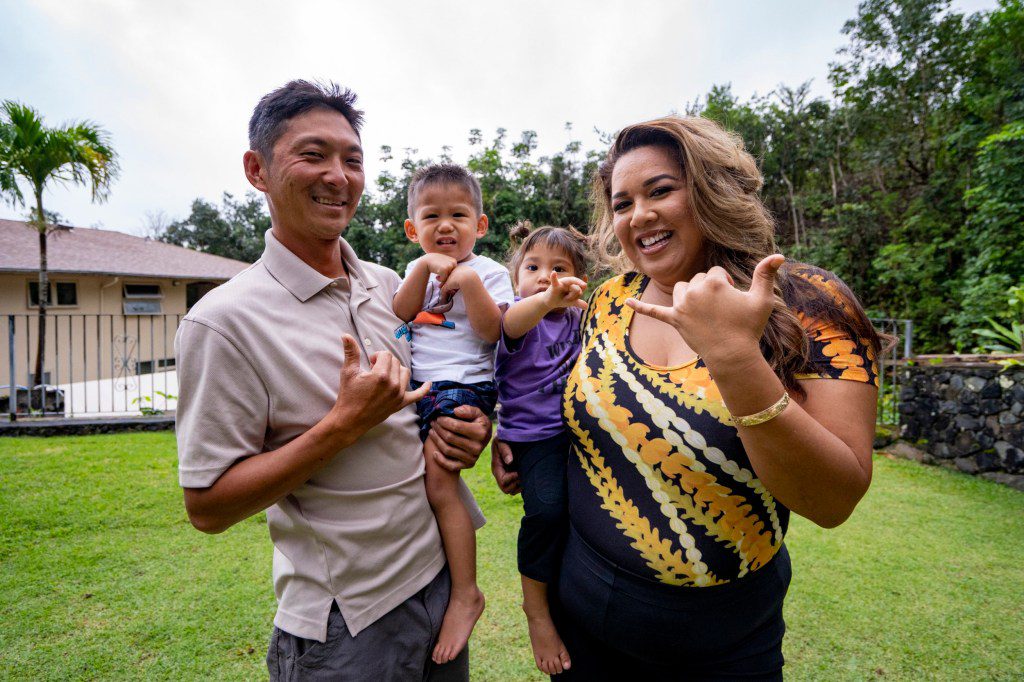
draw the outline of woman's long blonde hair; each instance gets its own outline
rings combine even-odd
[[[762,176],[753,157],[745,150],[742,140],[713,121],[699,117],[669,116],[628,127],[619,132],[607,156],[594,177],[591,194],[594,207],[593,241],[596,261],[601,266],[620,274],[636,269],[622,251],[612,226],[611,177],[616,163],[624,154],[642,147],[656,147],[666,150],[680,164],[694,222],[704,238],[706,259],[704,271],[716,265],[726,270],[740,289],[748,290],[755,266],[765,257],[778,252],[774,236],[774,222],[758,195],[763,183]],[[809,351],[807,336],[791,305],[799,301],[802,309],[837,323],[866,340],[878,351],[880,340],[853,294],[843,285],[837,285],[839,293],[848,300],[847,313],[840,318],[821,290],[807,284],[805,277],[791,276],[796,269],[817,270],[808,266],[786,263],[777,280],[775,305],[761,340],[762,352],[786,387],[802,393],[794,375],[807,370]]]

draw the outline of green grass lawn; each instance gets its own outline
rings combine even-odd
[[[275,606],[270,578],[271,546],[262,514],[214,537],[195,532],[187,522],[176,481],[175,443],[171,433],[44,439],[0,439],[0,679],[259,679],[266,676],[263,660]],[[851,521],[829,532],[795,518],[788,539],[794,563],[794,578],[787,603],[786,671],[789,679],[1020,679],[1024,674],[1024,494],[980,479],[877,456],[874,485]],[[521,504],[497,492],[483,464],[466,476],[490,520],[479,536],[480,577],[489,605],[473,637],[473,680],[537,680],[519,603],[514,544]]]

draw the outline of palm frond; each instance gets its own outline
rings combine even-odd
[[[0,139],[0,189],[8,201],[23,204],[24,200],[15,181],[19,176],[32,186],[34,192],[39,196],[48,183],[86,185],[90,187],[93,201],[102,201],[108,198],[111,185],[118,175],[120,168],[108,132],[100,126],[88,121],[76,122],[53,128],[46,127],[38,111],[26,105],[8,100],[0,108],[2,135]]]

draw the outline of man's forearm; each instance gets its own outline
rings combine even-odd
[[[185,504],[191,522],[199,530],[209,533],[219,533],[238,522],[269,507],[303,484],[341,450],[355,442],[365,430],[355,425],[345,428],[337,428],[326,417],[306,432],[279,449],[251,456],[235,463],[221,475],[213,485],[207,488],[184,488]]]
[[[360,369],[360,351],[356,341],[350,334],[342,336],[344,359],[339,378],[339,397],[324,417],[307,431],[284,446],[268,453],[255,454],[235,461],[209,488],[185,488],[185,505],[192,524],[205,532],[215,533],[275,503],[303,484],[319,469],[372,428],[423,397],[430,386],[429,382],[414,391],[408,390],[410,371],[387,351],[379,351],[369,358],[370,370]]]

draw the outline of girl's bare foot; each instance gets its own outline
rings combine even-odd
[[[457,591],[453,590],[443,620],[438,640],[432,655],[433,661],[438,664],[444,664],[454,659],[466,645],[472,631],[484,608],[485,601],[484,594],[474,585],[472,589]]]
[[[571,662],[567,651],[549,615],[543,615],[531,616],[527,618],[531,645],[538,669],[549,675],[559,674],[570,668]]]

